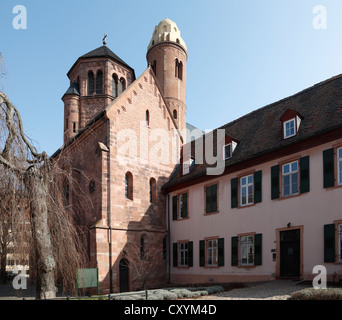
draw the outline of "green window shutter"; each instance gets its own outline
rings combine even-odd
[[[335,262],[335,224],[327,224],[329,225],[324,225],[324,262]]]
[[[262,201],[262,171],[260,170],[261,171],[256,171],[254,174],[254,203],[258,203]]]
[[[211,186],[211,209],[212,211],[210,212],[217,212],[217,184]]]
[[[276,166],[271,167],[271,199],[278,199],[279,197],[279,165],[274,165]]]
[[[177,243],[173,243],[173,267],[177,267],[178,263],[178,245]]]
[[[236,236],[231,238],[231,265],[233,266],[237,266],[238,264],[238,237]]]
[[[238,207],[238,178],[235,178],[231,179],[231,208],[235,208]]]
[[[219,238],[218,241],[218,266],[224,266],[224,238]]]
[[[186,193],[185,193],[181,196],[183,196],[183,218],[187,218],[188,214],[188,210],[187,199],[188,194]]]
[[[173,216],[172,214],[173,220],[177,220],[177,196],[173,196],[172,199],[172,208]]]
[[[300,193],[310,192],[310,177],[309,160],[309,156],[305,156],[300,159]]]
[[[200,267],[204,267],[205,265],[205,244],[204,240],[200,240],[199,243],[199,263]]]
[[[334,174],[334,148],[332,148],[323,151],[323,163],[324,183],[324,188],[326,188],[333,187],[335,183]]]
[[[255,252],[254,253],[254,265],[261,265],[262,263],[262,234],[255,234],[254,239],[254,248]]]
[[[193,243],[194,242],[190,241],[188,243],[188,265],[189,267],[193,267]]]
[[[206,194],[206,213],[210,213],[211,211],[211,186],[207,186],[205,190]]]

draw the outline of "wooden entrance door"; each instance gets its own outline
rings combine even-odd
[[[281,231],[280,234],[280,277],[300,277],[300,229],[292,229],[294,230]]]
[[[129,291],[129,268],[128,261],[125,259],[121,259],[119,265],[119,276],[120,292],[125,292]]]

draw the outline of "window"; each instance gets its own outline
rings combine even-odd
[[[140,256],[141,260],[144,260],[145,256],[145,239],[143,235],[140,239]]]
[[[156,181],[153,177],[152,179],[151,177],[149,185],[150,189],[149,195],[150,201],[150,203],[154,203],[156,200]]]
[[[76,122],[73,122],[73,133],[76,133],[77,131],[77,126]]]
[[[218,239],[214,239],[210,240],[206,240],[206,265],[209,266],[217,266],[218,264],[218,243]]]
[[[149,126],[150,122],[149,112],[147,109],[145,115],[145,120],[146,126]]]
[[[206,204],[205,213],[216,213],[218,212],[217,189],[218,185],[217,183],[209,186],[207,186],[205,188],[205,200]]]
[[[287,109],[280,119],[282,123],[283,139],[286,139],[297,135],[301,122],[304,118],[297,111],[289,109]]]
[[[101,70],[100,69],[97,73],[96,78],[96,94],[102,94],[103,92],[103,74]]]
[[[183,69],[183,65],[182,62],[177,59],[175,59],[175,77],[176,77],[181,80],[182,80]]]
[[[241,203],[241,207],[242,206],[253,204],[253,176],[252,174],[241,178],[240,179],[240,192],[241,200],[240,198]]]
[[[342,185],[342,147],[337,149],[337,162],[338,178],[338,185]]]
[[[190,157],[188,161],[183,161],[183,175],[185,175],[189,173],[193,166],[195,164],[194,159],[191,158]]]
[[[156,60],[154,60],[151,66],[154,73],[156,76],[156,70],[157,64]]]
[[[228,144],[224,146],[224,153],[223,151],[224,156],[224,160],[226,160],[230,158],[231,158],[232,154],[231,149],[231,144]]]
[[[290,119],[292,120],[285,121],[283,125],[284,131],[284,139],[291,137],[296,135],[296,132],[295,119]]]
[[[67,179],[64,183],[64,205],[66,206],[70,205],[70,189],[68,180]]]
[[[184,240],[180,241],[176,242],[178,243],[173,243],[173,266],[176,267],[192,267],[193,265],[193,242],[191,241]]]
[[[254,263],[254,237],[255,236],[251,235],[249,236],[241,236],[240,239],[240,249],[241,265],[253,265]]]
[[[232,141],[229,143],[225,142],[227,143],[223,146],[223,159],[226,160],[227,160],[231,158],[234,151],[237,145],[237,142],[231,140]],[[230,139],[228,139],[226,140],[230,140]]]
[[[179,245],[179,266],[182,267],[188,266],[188,242],[180,242]]]
[[[119,85],[119,94],[121,94],[125,89],[125,80],[122,78],[120,78]]]
[[[181,220],[187,218],[188,218],[188,192],[173,196],[172,200],[173,202],[173,220]]]
[[[255,172],[252,174],[247,174],[239,178],[231,178],[231,208],[236,208],[258,203],[262,201],[262,171],[260,170]]]
[[[177,110],[173,110],[173,116],[176,121],[177,118]]]
[[[262,264],[262,234],[245,234],[241,235],[235,236],[231,238],[231,265],[234,266],[243,266],[241,267],[257,266]]]
[[[282,197],[286,197],[292,195],[305,193],[310,191],[310,165],[309,156],[304,156],[298,160],[283,164],[284,165],[276,165],[271,167],[271,199],[277,199],[281,196]],[[281,177],[280,179],[279,174]]]
[[[126,199],[133,200],[133,177],[131,173],[129,172],[127,172],[125,176],[125,195]]]
[[[282,189],[283,195],[284,197],[292,195],[298,194],[299,188],[299,183],[298,164],[298,160],[293,162],[282,165]]]
[[[112,95],[115,99],[118,95],[118,79],[116,75],[114,74],[113,73],[112,80]]]
[[[92,71],[91,70],[88,74],[88,95],[93,95],[94,91],[94,75]]]

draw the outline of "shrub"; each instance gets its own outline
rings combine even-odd
[[[318,289],[311,288],[307,288],[299,291],[293,292],[290,296],[289,300],[342,300],[342,289],[338,288]]]

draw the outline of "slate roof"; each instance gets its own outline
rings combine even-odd
[[[75,82],[73,82],[65,93],[64,95],[72,94],[73,95],[80,95],[79,90],[80,92],[79,87],[79,85]]]
[[[134,69],[131,67],[111,50],[105,45],[102,46],[87,53],[78,58],[77,60],[71,68],[68,73],[68,75],[80,59],[88,59],[101,57],[105,57],[110,58],[133,71],[134,78],[135,78]]]
[[[226,134],[239,142],[234,152],[232,158],[225,161],[225,168],[229,167],[271,152],[279,150],[287,146],[294,145],[319,135],[342,127],[342,74],[317,84],[289,97],[256,110],[236,120],[222,126],[217,129],[224,129]],[[206,175],[206,168],[210,165],[205,164],[195,164],[190,173],[186,175],[181,175],[181,165],[178,165],[170,178],[169,182],[164,185],[162,189],[167,189],[183,183],[188,183],[192,180]],[[282,123],[280,119],[289,108],[299,113],[303,118],[300,125],[299,131],[296,136],[284,140],[282,136]],[[194,156],[194,142],[192,142],[192,153]],[[214,141],[214,149],[216,145]]]

